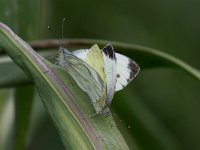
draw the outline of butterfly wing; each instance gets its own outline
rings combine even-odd
[[[104,83],[103,81],[97,72],[90,66],[87,63],[73,55],[73,54],[69,52],[65,49],[63,49],[59,51],[58,64],[59,65],[70,74],[72,78],[73,78],[80,88],[88,94],[92,102],[96,102],[98,100],[103,96],[104,90]]]
[[[105,87],[106,92],[104,94],[102,98],[93,103],[95,109],[97,113],[101,113],[103,112],[105,107],[107,103],[107,78],[105,70],[104,59],[103,55],[105,55],[102,51],[98,46],[99,45],[95,44],[90,49],[86,49],[78,50],[74,51],[73,54],[74,55],[81,59],[91,66],[100,76],[106,86]]]
[[[116,83],[116,76],[117,72],[116,57],[115,52],[113,46],[110,44],[106,45],[102,50],[103,54],[104,65],[104,68],[106,76],[107,95],[106,96],[106,106],[109,106],[111,103],[114,95]]]
[[[124,88],[124,87],[128,85],[127,84],[133,80],[139,72],[140,69],[136,62],[129,58],[121,54],[117,53],[116,52],[117,64],[117,80],[115,90],[115,92],[120,90]]]
[[[93,68],[97,71],[103,80],[104,84],[106,84],[106,99],[102,98],[94,103],[96,108],[95,109],[98,113],[97,109],[97,105],[99,107],[98,111],[103,111],[108,106],[109,106],[112,101],[113,96],[114,92],[118,91],[122,89],[130,82],[135,78],[138,73],[140,69],[138,65],[134,61],[127,57],[121,54],[117,53],[115,53],[113,48],[112,45],[108,45],[103,48],[101,52],[97,45],[94,45],[91,49],[87,49],[77,50],[73,52],[73,54],[87,63]]]
[[[106,76],[104,70],[104,66],[103,57],[102,53],[97,44],[93,45],[90,49],[83,49],[74,51],[71,53],[81,59],[92,67],[100,76],[105,83],[106,81]]]
[[[115,87],[115,92],[116,92],[123,89],[127,84],[133,80],[139,72],[140,69],[136,62],[129,58],[121,54],[117,53],[115,53],[117,62],[116,61],[117,67],[116,80],[116,84],[115,86],[111,85],[114,83],[114,78],[112,80],[110,83],[110,77],[108,77],[107,81],[109,85],[106,86],[109,87]],[[89,51],[88,49],[85,49],[81,50],[77,50],[72,53],[81,59],[85,61],[87,54]],[[113,68],[110,66],[115,66],[113,65],[109,65],[109,66],[106,64],[111,64],[115,62],[110,63],[106,62],[104,64],[104,69],[106,73],[106,76],[109,76],[109,71],[110,69],[107,68]],[[105,56],[105,52],[104,55],[104,61],[111,61],[109,58],[109,56]],[[113,91],[112,90],[112,88],[108,88],[107,91]],[[115,77],[114,76],[115,73],[114,73],[110,75],[111,77]],[[115,70],[114,68],[113,70]],[[108,93],[110,92],[106,92]],[[110,101],[109,99],[108,101]]]
[[[72,53],[75,55],[86,62],[94,68],[100,75],[105,82],[106,86],[106,99],[104,103],[104,106],[109,106],[112,101],[115,89],[116,81],[117,66],[116,65],[116,58],[114,50],[115,49],[111,46],[113,45],[107,44],[101,51],[97,45],[92,46],[92,48],[91,49],[87,49],[77,50]]]

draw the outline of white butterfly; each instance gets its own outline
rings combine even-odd
[[[83,89],[89,96],[94,106],[96,113],[101,114],[107,114],[109,111],[108,107],[111,103],[115,92],[122,89],[130,82],[135,78],[138,73],[140,69],[138,65],[134,61],[127,57],[123,55],[117,53],[116,54],[111,44],[106,45],[102,50],[95,44],[89,49],[83,49],[74,51],[71,53],[66,50],[67,49],[61,48],[60,50],[59,57],[59,61],[58,63],[61,67],[66,69],[77,83],[81,89]]]

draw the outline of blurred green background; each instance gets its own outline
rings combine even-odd
[[[161,50],[183,60],[199,70],[199,65],[200,51],[199,39],[200,31],[200,21],[199,17],[200,11],[200,0],[183,0],[153,1],[145,0],[141,1],[137,0],[112,0],[108,1],[104,0],[99,1],[91,0],[84,1],[44,0],[28,0],[0,0],[0,21],[6,24],[14,30],[19,36],[28,41],[52,38],[58,38],[46,29],[48,25],[55,29],[59,36],[61,32],[62,17],[67,19],[64,28],[64,38],[92,38],[118,41],[145,46]],[[132,142],[128,144],[137,150],[200,150],[200,121],[199,117],[200,111],[200,97],[199,92],[200,84],[197,80],[185,73],[179,70],[168,68],[157,68],[145,69],[141,68],[141,71],[137,78],[128,87],[116,94],[111,107],[126,125],[131,125],[130,129],[122,127],[124,133],[129,132],[131,136]],[[58,134],[43,106],[36,92],[34,92],[32,108],[29,108],[31,115],[26,137],[26,149],[30,150],[37,149],[37,150],[52,149],[64,150]],[[13,149],[12,143],[14,143],[12,130],[14,130],[14,110],[15,92],[16,88],[0,89],[0,149]],[[25,89],[27,87],[19,87]],[[122,126],[118,120],[120,126]]]

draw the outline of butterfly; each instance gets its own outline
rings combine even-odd
[[[68,72],[76,82],[81,89],[87,93],[92,103],[97,114],[109,114],[109,109],[108,107],[111,103],[115,92],[121,90],[129,83],[134,79],[139,72],[140,69],[136,62],[129,58],[121,54],[115,52],[113,46],[110,44],[106,45],[103,49],[100,49],[96,43],[89,49],[82,49],[71,52],[67,51],[64,47],[60,47],[59,52],[58,61],[58,65]]]

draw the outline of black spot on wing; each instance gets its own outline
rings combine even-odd
[[[134,78],[138,73],[140,69],[138,65],[136,64],[138,63],[136,63],[130,59],[129,58],[129,63],[128,67],[131,71],[130,74],[130,79]]]
[[[110,44],[107,45],[102,49],[104,53],[105,54],[110,58],[116,60],[115,52],[113,46]]]
[[[120,78],[120,74],[117,74],[117,78]]]

